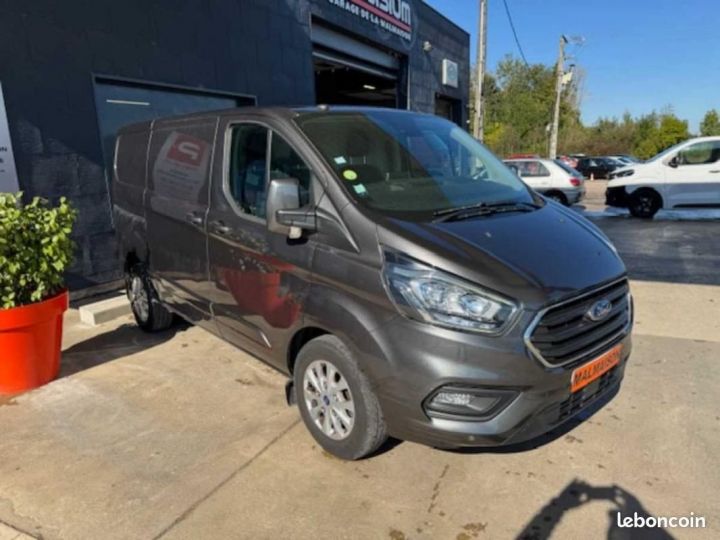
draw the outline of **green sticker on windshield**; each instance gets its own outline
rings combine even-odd
[[[348,169],[343,172],[343,177],[348,181],[353,181],[357,180],[358,176],[356,172],[354,170]]]

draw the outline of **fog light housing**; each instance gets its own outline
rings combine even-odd
[[[444,386],[433,392],[425,401],[424,408],[429,417],[473,421],[487,420],[495,416],[511,402],[518,393],[511,390],[502,390],[457,386]]]

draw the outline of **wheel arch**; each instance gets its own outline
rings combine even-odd
[[[549,188],[543,192],[544,197],[552,198],[554,195],[559,197],[563,205],[567,206],[569,202],[567,196],[561,189],[557,188]]]
[[[626,192],[629,197],[637,193],[646,192],[651,192],[659,198],[660,202],[660,207],[661,209],[665,207],[665,199],[661,190],[658,185],[640,184],[630,186],[626,186]]]
[[[320,336],[332,334],[331,332],[318,326],[308,326],[298,329],[290,340],[287,348],[286,357],[286,364],[287,370],[290,375],[294,374],[294,369],[297,358],[300,351],[307,343]]]

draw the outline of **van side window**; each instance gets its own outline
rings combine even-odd
[[[681,165],[693,165],[714,163],[720,159],[720,143],[712,141],[705,141],[696,143],[682,150],[678,154],[678,163]]]
[[[268,129],[262,126],[250,124],[236,126],[232,128],[230,167],[228,180],[230,193],[237,203],[242,212],[265,219],[265,208],[267,185],[267,171]]]
[[[269,179],[282,179],[293,178],[298,180],[300,189],[300,201],[301,207],[309,203],[309,193],[311,182],[311,172],[309,168],[293,148],[280,136],[273,131],[271,146],[270,174]]]

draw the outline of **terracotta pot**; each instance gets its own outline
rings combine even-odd
[[[38,387],[54,379],[59,373],[63,319],[63,314],[69,307],[69,296],[66,290],[41,302],[9,309],[0,309],[0,393],[16,393]]]

